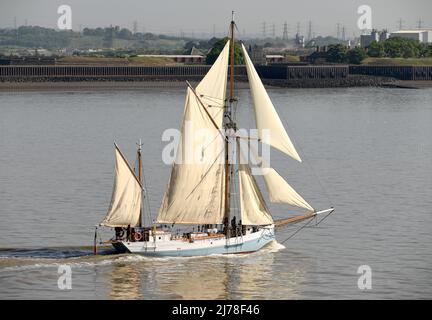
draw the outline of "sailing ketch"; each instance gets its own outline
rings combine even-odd
[[[105,218],[99,225],[116,229],[116,237],[110,242],[118,251],[153,256],[188,256],[256,252],[275,239],[275,223],[283,225],[313,218],[320,214],[333,212],[333,208],[317,211],[311,206],[272,168],[267,168],[263,176],[271,202],[285,203],[306,209],[309,213],[274,222],[241,147],[240,139],[251,140],[238,134],[234,109],[234,32],[235,22],[230,22],[230,39],[209,71],[195,89],[188,83],[180,138],[169,182],[156,221],[148,226],[143,226],[143,187],[141,157],[141,144],[138,150],[138,174],[136,174],[116,144],[116,175],[110,208]],[[242,46],[254,108],[259,141],[277,149],[301,162],[300,157],[290,139],[264,87],[244,46]],[[181,234],[173,234],[166,225],[193,225],[194,231]],[[229,96],[226,97],[229,60],[230,68]],[[240,211],[238,224],[233,217],[236,209]],[[267,129],[271,134],[264,134]]]

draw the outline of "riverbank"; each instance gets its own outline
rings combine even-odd
[[[46,66],[35,65],[31,66],[0,66],[0,90],[9,90],[76,89],[81,90],[110,88],[127,89],[151,87],[183,86],[186,80],[192,82],[201,80],[211,67],[207,65],[159,66],[102,66],[98,65],[88,66]],[[432,82],[432,67],[424,66],[417,67],[413,66],[394,67],[390,66],[319,65],[294,66],[290,65],[274,65],[264,66],[258,65],[257,71],[266,86],[289,88],[323,88],[346,87],[379,87],[418,88],[431,87],[428,83]],[[242,83],[247,82],[247,74],[244,66],[237,65],[234,72],[236,83]]]
[[[398,81],[396,79],[388,77],[367,76],[361,75],[349,75],[343,78],[327,79],[322,80],[320,79],[298,79],[294,80],[278,79],[263,79],[263,83],[267,85],[280,87],[291,88],[324,88],[347,87],[379,87],[388,86]]]
[[[186,88],[186,81],[168,81],[163,81],[84,81],[64,82],[60,81],[54,82],[0,82],[0,91],[48,91],[52,90],[65,91],[79,91],[110,90],[140,90],[148,88]],[[235,83],[238,89],[243,89],[248,88],[248,83],[243,81]],[[198,81],[189,81],[193,86],[198,84]]]
[[[185,80],[163,80],[143,81],[135,80],[99,81],[41,81],[37,82],[27,81],[0,82],[0,91],[44,91],[55,90],[66,91],[70,90],[75,91],[112,90],[139,90],[147,88],[155,88],[186,87]],[[421,84],[428,82],[430,87],[432,87],[432,81],[398,81],[393,78],[351,75],[341,79],[327,79],[323,80],[317,79],[292,80],[280,79],[263,79],[263,83],[268,87],[295,88],[324,88],[347,87],[387,87],[391,88],[402,87],[421,87]],[[241,89],[245,89],[250,88],[247,79],[236,80],[236,88]],[[199,79],[189,81],[194,85],[198,83]],[[425,83],[422,87],[429,87]]]

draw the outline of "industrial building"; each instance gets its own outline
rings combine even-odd
[[[206,57],[202,55],[160,55],[149,54],[145,55],[138,55],[138,57],[157,58],[165,58],[170,59],[175,62],[181,63],[192,64],[205,64],[205,61]]]
[[[369,35],[361,35],[360,38],[360,43],[361,47],[365,48],[369,47],[372,42],[374,41],[378,42],[380,41],[384,41],[389,38],[390,35],[387,30],[377,31],[379,30],[373,29]]]
[[[420,29],[415,29],[413,30],[402,30],[396,31],[391,33],[390,37],[399,37],[408,39],[412,39],[420,42],[421,43],[432,43],[432,30]]]

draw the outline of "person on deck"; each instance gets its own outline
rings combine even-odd
[[[127,238],[126,236],[127,240],[127,241],[131,241],[130,236],[131,238],[131,232],[130,225],[128,225],[127,230]]]
[[[123,228],[119,227],[115,227],[115,230],[116,240],[122,240],[123,232]]]

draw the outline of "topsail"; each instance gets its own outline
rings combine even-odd
[[[262,142],[268,144],[277,149],[285,153],[295,159],[301,162],[301,159],[290,139],[263,85],[243,44],[242,47],[252,96],[254,104],[256,121],[258,130],[258,135]]]

